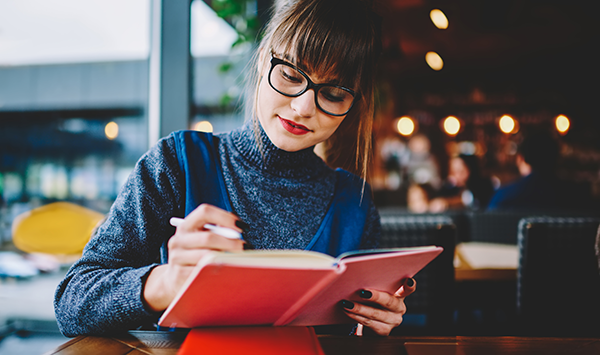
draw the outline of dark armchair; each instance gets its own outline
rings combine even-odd
[[[519,238],[518,242],[520,254],[517,289],[517,309],[521,334],[527,335],[550,336],[600,336],[600,275],[598,271],[598,261],[595,254],[595,241],[600,223],[600,218],[535,217],[522,219],[519,225]]]
[[[454,268],[453,263],[456,235],[456,230],[455,226],[450,218],[441,216],[402,216],[383,213],[381,217],[382,231],[381,248],[422,246],[429,245],[437,245],[445,248],[442,253],[415,276],[417,287],[417,292],[405,299],[408,311],[404,323],[400,326],[402,334],[406,334],[412,331],[420,333],[435,334],[447,334],[451,332],[454,308]]]

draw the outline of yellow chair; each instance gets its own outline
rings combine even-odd
[[[41,253],[59,255],[68,255],[81,254],[93,231],[104,218],[103,214],[69,202],[55,202],[31,210],[18,215],[12,223],[12,237],[15,247],[22,251],[29,253]]]

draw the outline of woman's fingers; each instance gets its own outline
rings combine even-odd
[[[389,324],[399,325],[402,320],[402,316],[405,312],[406,309],[402,300],[398,300],[398,309],[393,311],[386,309],[381,309],[374,306],[357,302],[347,301],[342,302],[343,310],[352,318],[358,320],[358,318],[363,319],[368,319],[371,321],[376,321]],[[366,326],[369,326],[369,322],[359,321]],[[352,317],[351,315],[355,315],[357,317]]]
[[[410,277],[404,281],[404,283],[393,295],[388,293],[374,290],[362,290],[359,292],[359,296],[370,304],[377,304],[377,308],[397,313],[406,313],[406,308],[403,299],[416,291],[416,281]]]
[[[241,233],[247,225],[236,216],[234,214],[212,205],[206,204],[201,204],[185,218],[182,224],[178,228],[179,231],[186,232],[190,232],[198,230],[204,230],[204,225],[208,223],[232,229]]]
[[[381,311],[382,313],[376,312],[382,310],[377,310],[365,305],[359,303],[346,301],[347,302],[352,303],[351,305],[345,304],[344,309],[345,313],[351,318],[360,324],[371,329],[374,332],[379,335],[387,335],[397,326],[402,322],[402,314],[389,314],[390,312]],[[373,317],[376,313],[378,316]],[[353,307],[350,309],[346,307]]]
[[[172,249],[169,253],[169,262],[173,265],[178,267],[182,267],[195,266],[198,262],[200,260],[209,253],[212,251],[209,249]]]
[[[187,253],[187,251],[195,249],[204,250],[214,250],[239,251],[243,250],[244,243],[243,240],[226,238],[205,228],[205,224],[212,224],[242,232],[247,225],[240,220],[237,216],[218,207],[207,204],[202,204],[189,214],[177,228],[175,235],[170,239],[168,245],[169,249],[170,259],[175,255],[181,258],[176,257],[172,262],[181,263],[184,265],[195,264],[199,259],[194,260],[194,256],[200,253],[196,252]]]
[[[366,303],[354,302],[346,300],[342,301],[342,306],[347,315],[351,318],[362,324],[378,334],[383,335],[388,335],[391,330],[402,323],[403,316],[406,312],[406,307],[404,302],[404,298],[413,293],[416,289],[416,283],[414,279],[408,278],[404,283],[393,295],[388,293],[374,290],[360,290],[359,295]]]
[[[412,278],[407,278],[402,286],[396,291],[395,296],[399,297],[404,298],[408,296],[416,291],[416,281]]]
[[[247,225],[235,215],[217,207],[207,204],[202,204],[189,214],[177,228],[176,232],[168,241],[169,255],[169,264],[160,265],[152,269],[145,283],[144,298],[152,310],[164,310],[173,299],[198,262],[213,250],[242,251],[245,242],[240,239],[230,239],[217,234],[205,228],[205,224],[212,224],[242,232],[246,229]]]
[[[237,250],[243,250],[244,241],[240,239],[230,239],[209,231],[195,231],[186,233],[178,231],[173,237],[169,239],[168,246],[170,251],[174,249],[199,249],[222,250],[234,251]]]

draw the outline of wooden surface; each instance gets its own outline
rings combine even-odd
[[[600,338],[540,338],[518,337],[373,337],[335,336],[320,335],[319,340],[324,351],[327,355],[338,354],[350,355],[355,354],[380,354],[431,355],[485,355],[506,354],[529,355],[537,354],[551,355],[555,354],[592,355],[600,354]],[[187,333],[182,333],[142,331],[132,331],[125,334],[108,337],[81,336],[71,340],[45,355],[73,355],[78,354],[93,355],[97,354],[134,355],[152,354],[159,355],[175,355],[184,339]]]
[[[467,269],[455,268],[455,279],[457,282],[472,281],[500,281],[517,280],[517,269]]]

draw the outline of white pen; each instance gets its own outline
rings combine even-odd
[[[204,228],[208,229],[217,234],[230,239],[243,239],[241,233],[229,228],[221,227],[211,224],[204,224]],[[170,224],[175,227],[177,227],[182,223],[184,219],[176,217],[172,217],[170,220]]]

